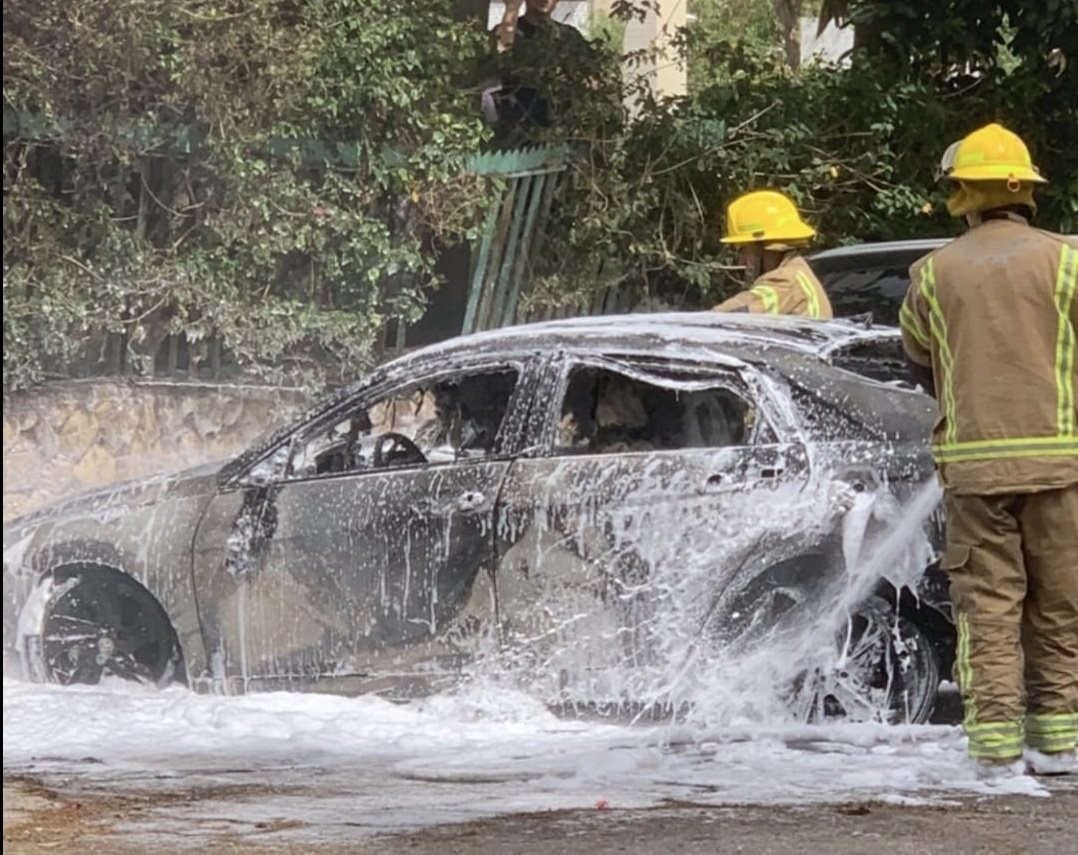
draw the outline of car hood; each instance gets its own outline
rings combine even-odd
[[[129,512],[136,508],[154,504],[173,498],[208,494],[214,490],[218,482],[218,475],[226,461],[217,461],[173,473],[160,474],[125,482],[121,482],[73,495],[5,523],[3,531],[4,550],[6,554],[11,543],[22,538],[31,530],[45,523],[60,522],[68,518],[94,516],[106,517]]]

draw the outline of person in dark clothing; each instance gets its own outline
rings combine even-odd
[[[483,91],[483,110],[487,121],[496,128],[499,138],[551,127],[559,117],[559,101],[564,100],[570,90],[584,84],[578,79],[561,80],[559,73],[566,60],[576,57],[590,58],[593,52],[589,43],[578,30],[551,18],[558,0],[531,0],[521,15],[522,0],[508,0],[502,21],[491,32],[497,68],[497,80],[488,84]]]

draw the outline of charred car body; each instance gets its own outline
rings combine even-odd
[[[845,575],[875,526],[865,496],[900,503],[933,473],[925,442],[935,413],[931,400],[903,386],[898,332],[853,323],[699,314],[579,319],[506,329],[446,342],[391,362],[231,461],[82,495],[15,521],[4,532],[4,657],[31,679],[91,683],[105,674],[226,691],[277,688],[413,693],[455,678],[466,663],[486,662],[527,675],[553,700],[615,700],[649,690],[691,650],[730,643],[749,616],[802,604]],[[849,692],[883,692],[892,711],[901,695],[904,719],[926,720],[954,648],[945,588],[933,566],[942,538],[934,518],[905,578],[864,590],[849,661],[861,661],[855,687],[829,693],[827,703],[853,714]]]

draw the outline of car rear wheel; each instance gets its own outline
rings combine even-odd
[[[40,627],[40,635],[26,637],[26,646],[30,675],[34,679],[63,684],[96,684],[107,676],[154,685],[163,685],[178,677],[180,659],[178,643],[168,617],[156,599],[138,582],[118,571],[94,568],[59,575],[52,580]]]
[[[892,606],[880,597],[871,597],[848,618],[846,628],[838,632],[834,640],[835,659],[824,667],[805,672],[797,677],[787,694],[789,706],[797,719],[813,722],[840,719],[855,721],[882,721],[890,723],[922,723],[928,721],[933,711],[939,686],[939,667],[930,639],[916,624],[895,612]]]

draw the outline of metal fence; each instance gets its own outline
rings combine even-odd
[[[471,166],[476,173],[501,179],[504,183],[500,199],[489,212],[478,247],[474,251],[468,296],[461,332],[466,333],[513,324],[518,320],[522,293],[531,281],[534,259],[541,253],[545,224],[567,166],[568,149],[564,146],[548,146],[489,153],[477,157]]]

